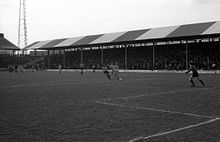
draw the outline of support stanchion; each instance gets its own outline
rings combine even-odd
[[[188,49],[189,51],[188,46],[188,42],[186,40],[186,44],[185,48],[186,56],[185,54],[186,58],[185,56],[186,69],[188,69],[189,65],[188,60],[189,62],[189,53]]]
[[[125,64],[125,69],[127,69],[127,65],[128,53],[127,54],[128,50],[127,52],[128,48],[127,50],[128,46],[129,45],[125,44],[125,54],[124,58],[125,56],[124,60]]]
[[[153,42],[153,46],[152,49],[153,47],[152,52],[153,52],[152,55],[153,53],[152,58],[152,68],[154,71],[155,67],[155,42]]]

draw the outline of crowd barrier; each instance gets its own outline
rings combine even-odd
[[[185,70],[179,70],[181,71],[175,70],[130,70],[120,69],[119,72],[136,73],[184,73],[187,71]],[[198,70],[199,73],[203,73],[207,74],[218,73],[219,75],[220,71],[220,70]],[[62,69],[62,71],[69,72],[79,72],[82,70],[78,69]],[[85,72],[93,72],[93,69],[84,69]],[[47,69],[47,71],[58,71],[58,69]],[[102,72],[103,70],[98,69],[96,70],[94,71],[96,72]]]

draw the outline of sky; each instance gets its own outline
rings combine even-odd
[[[203,22],[216,21],[220,21],[220,0],[26,0],[26,5],[28,45],[36,41],[73,37],[106,33],[126,31],[131,30],[144,29],[158,27],[178,25]],[[19,2],[19,0],[0,0],[0,33],[4,33],[5,37],[15,44],[17,44],[18,32]]]

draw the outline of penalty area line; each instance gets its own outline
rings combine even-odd
[[[125,108],[140,110],[145,110],[158,112],[165,113],[176,114],[188,116],[200,118],[203,118],[210,119],[199,123],[193,124],[183,127],[167,131],[161,132],[151,135],[143,137],[138,137],[131,140],[128,142],[138,142],[142,140],[147,140],[153,138],[162,136],[167,135],[178,132],[186,130],[191,129],[202,126],[215,122],[220,120],[220,117],[208,116],[196,114],[190,113],[185,113],[181,112],[173,111],[166,110],[153,108],[143,107],[129,106],[121,104],[118,104],[106,102],[96,101],[97,104],[99,104],[111,106]]]
[[[125,108],[140,110],[152,111],[155,112],[166,113],[175,114],[187,116],[201,118],[213,119],[217,117],[211,116],[201,115],[197,114],[182,112],[167,110],[154,108],[146,107],[131,106],[120,104],[118,104],[107,102],[96,101],[97,104],[100,104],[105,105],[118,107]]]
[[[179,93],[190,92],[205,90],[209,90],[212,88],[197,88],[195,89],[189,88],[185,89],[173,90],[169,91],[161,92],[149,94],[142,94],[134,96],[119,97],[115,98],[108,98],[105,100],[112,100],[121,99],[126,100],[130,99],[143,97],[156,96],[162,95],[173,94]]]
[[[190,125],[180,128],[179,128],[172,130],[158,133],[144,137],[139,137],[131,140],[128,142],[137,142],[141,140],[147,140],[153,138],[162,136],[167,135],[178,132],[186,130],[191,129],[202,126],[215,122],[220,120],[220,118],[216,118],[212,119],[205,121],[195,124]]]

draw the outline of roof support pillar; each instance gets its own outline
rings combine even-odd
[[[153,42],[152,53],[152,70],[156,69],[155,68],[155,52],[156,44],[157,43]]]
[[[50,66],[50,50],[47,50],[47,67],[49,70]]]
[[[128,49],[128,44],[125,44],[125,49],[124,62],[125,66],[124,66],[126,70],[127,68],[127,64],[128,56],[127,49],[128,51],[127,47]]]
[[[83,48],[81,46],[80,51],[80,64],[83,65]]]
[[[12,56],[15,56],[15,50],[12,50]]]
[[[37,56],[37,51],[38,50],[34,49],[34,56]]]
[[[66,65],[66,61],[65,48],[63,51],[63,66],[65,69]]]
[[[101,56],[101,66],[103,66],[104,62],[104,53],[103,48],[104,47],[100,46]]]
[[[185,48],[185,63],[186,69],[188,69],[189,63],[188,64],[189,60],[189,51],[188,47],[189,49],[188,45],[188,41],[186,41]]]

